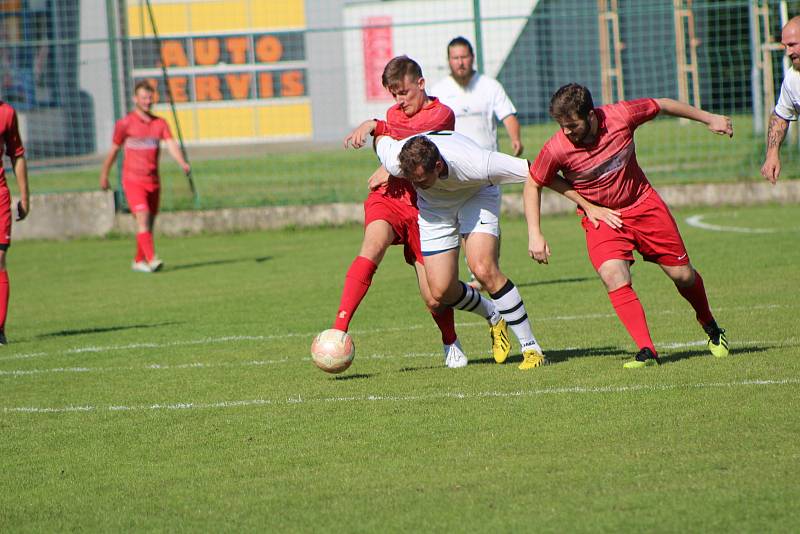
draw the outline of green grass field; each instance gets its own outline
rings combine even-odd
[[[656,266],[637,262],[634,281],[665,363],[656,369],[624,370],[621,365],[634,351],[587,260],[576,216],[548,217],[542,225],[553,251],[551,265],[540,266],[527,259],[524,221],[504,221],[502,266],[521,288],[536,334],[554,364],[527,372],[517,370],[518,346],[505,366],[490,359],[486,326],[473,315],[457,313],[458,332],[471,363],[464,370],[445,369],[437,331],[416,294],[413,273],[393,246],[351,326],[357,349],[354,365],[343,375],[328,375],[313,367],[307,351],[314,334],[332,324],[345,271],[361,242],[359,226],[157,240],[157,246],[168,267],[160,274],[146,275],[129,272],[132,239],[15,243],[8,258],[12,287],[9,345],[0,349],[0,532],[102,531],[425,532],[791,532],[800,524],[798,470],[800,463],[800,329],[798,323],[800,205],[675,211],[693,261],[702,273],[719,321],[728,331],[733,354],[724,360],[708,356],[691,310]],[[701,222],[741,231],[712,231],[687,225],[686,217],[700,214]]]
[[[356,151],[338,148],[334,150],[267,153],[227,159],[197,160],[193,162],[194,178],[201,195],[201,206],[207,208],[326,203],[331,202],[361,202],[364,198],[364,185],[376,166],[376,158],[369,148]],[[655,185],[697,182],[761,181],[759,171],[764,155],[763,139],[752,134],[751,117],[735,116],[734,123],[736,133],[732,139],[716,137],[701,125],[693,123],[682,125],[675,119],[659,119],[640,128],[637,132],[637,158]],[[31,177],[33,192],[96,190],[99,167],[74,170],[35,171]],[[162,163],[164,190],[163,206],[167,209],[188,209],[192,207],[192,198],[185,180],[174,163],[166,156]],[[523,127],[524,157],[534,159],[543,143],[556,131],[555,122]],[[799,177],[800,159],[796,148],[788,146],[783,149],[784,179]],[[501,126],[501,150],[508,151],[509,143]]]

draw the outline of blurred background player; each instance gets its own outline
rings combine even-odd
[[[186,174],[190,173],[190,165],[185,161],[178,144],[172,137],[169,127],[165,120],[150,113],[154,98],[154,90],[146,81],[140,81],[135,85],[133,98],[134,110],[116,123],[111,148],[102,166],[100,177],[100,185],[103,190],[108,190],[110,186],[108,176],[110,170],[121,148],[124,144],[122,184],[128,205],[137,225],[136,252],[132,267],[133,271],[149,273],[159,271],[164,265],[155,253],[153,237],[154,222],[159,209],[160,191],[160,180],[158,170],[161,139],[165,141],[168,153],[172,156]]]
[[[687,104],[666,98],[625,101],[595,108],[589,89],[577,84],[569,84],[560,88],[551,98],[550,113],[561,129],[546,142],[530,169],[531,180],[526,181],[523,195],[529,230],[529,255],[540,263],[547,263],[549,250],[539,231],[538,210],[531,212],[530,206],[538,206],[541,187],[549,185],[560,173],[586,200],[620,214],[622,225],[594,224],[586,216],[582,221],[590,260],[606,287],[609,298],[619,318],[639,348],[634,360],[623,364],[627,368],[639,368],[659,362],[642,306],[632,287],[630,268],[634,261],[633,250],[638,251],[646,261],[657,263],[674,283],[678,291],[694,308],[696,317],[708,336],[708,346],[714,357],[728,356],[728,345],[723,329],[718,326],[710,309],[702,278],[692,265],[675,221],[665,203],[652,187],[637,162],[633,134],[637,127],[663,113],[704,123],[711,132],[733,136],[731,120],[727,117],[710,113]],[[592,210],[583,208],[588,216]]]
[[[791,68],[787,71],[781,87],[780,95],[772,113],[768,127],[766,157],[761,170],[762,176],[774,185],[777,181],[781,171],[780,154],[780,149],[787,132],[790,121],[797,121],[800,105],[800,17],[794,17],[784,26],[781,36],[781,42],[791,63]]]
[[[30,213],[29,195],[26,160],[24,156],[24,149],[19,132],[16,112],[10,105],[0,100],[0,161],[0,345],[6,345],[5,325],[7,316],[10,284],[6,266],[6,259],[11,237],[12,216],[10,192],[7,185],[2,157],[4,153],[10,158],[13,170],[18,184],[20,199],[17,205],[17,222],[22,220]]]
[[[451,40],[447,47],[450,75],[435,84],[431,90],[431,94],[437,97],[454,111],[456,118],[455,131],[469,137],[485,150],[498,151],[497,130],[497,120],[502,122],[509,136],[513,155],[520,156],[524,149],[520,136],[520,125],[516,115],[516,109],[503,87],[497,80],[477,72],[473,68],[475,56],[471,43],[463,37],[459,36]],[[480,283],[472,277],[470,285],[480,289]]]
[[[376,184],[364,204],[365,216],[365,230],[361,248],[347,272],[338,312],[333,328],[347,331],[353,315],[369,289],[373,276],[389,247],[394,244],[403,244],[405,260],[415,268],[421,295],[441,332],[446,365],[451,368],[463,367],[468,363],[456,335],[452,308],[440,305],[430,294],[419,239],[417,197],[415,190],[408,181],[390,176],[382,165],[370,179],[370,185]],[[451,109],[441,104],[440,100],[428,96],[425,90],[425,81],[419,64],[404,55],[394,58],[387,63],[382,76],[382,82],[397,103],[387,111],[386,121],[370,120],[364,122],[346,137],[345,146],[362,147],[371,135],[387,135],[397,140],[423,131],[450,129],[454,127],[455,118]],[[493,349],[507,355],[507,347],[501,344],[504,325],[497,321],[492,330]]]

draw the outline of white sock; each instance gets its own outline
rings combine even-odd
[[[470,312],[477,314],[491,322],[494,326],[499,320],[501,315],[497,312],[494,302],[482,296],[480,292],[460,281],[459,281],[462,291],[462,296],[451,306],[457,309]]]
[[[535,348],[541,350],[533,334],[526,310],[520,294],[518,290],[511,280],[508,280],[501,290],[491,295],[494,303],[497,309],[512,331],[517,338],[523,350],[530,348]]]

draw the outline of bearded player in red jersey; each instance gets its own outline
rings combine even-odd
[[[153,238],[154,222],[159,209],[160,191],[160,182],[158,167],[161,140],[165,141],[168,152],[188,175],[191,167],[185,160],[177,143],[172,137],[169,127],[165,120],[150,113],[154,98],[154,89],[146,81],[140,81],[135,86],[133,99],[135,109],[115,124],[111,149],[103,164],[100,176],[100,185],[103,190],[109,190],[108,174],[123,144],[124,150],[122,177],[122,185],[129,208],[135,219],[137,227],[137,248],[132,267],[133,271],[149,273],[158,271],[163,267],[163,263],[155,253]]]
[[[7,185],[2,157],[5,152],[10,158],[19,189],[20,200],[17,205],[17,222],[22,220],[30,213],[28,181],[27,176],[27,164],[24,155],[24,149],[18,129],[17,117],[14,109],[7,103],[0,101],[0,345],[6,345],[5,326],[7,315],[10,287],[8,274],[6,268],[6,257],[10,244],[12,220],[10,192]]]
[[[415,189],[407,180],[391,177],[383,183],[388,174],[382,166],[370,179],[371,187],[377,183],[365,202],[365,231],[360,251],[348,270],[334,328],[346,331],[354,313],[370,287],[374,273],[389,247],[394,244],[403,244],[406,262],[415,267],[421,295],[441,331],[447,368],[458,368],[467,365],[467,359],[462,350],[456,334],[452,307],[441,306],[432,297],[428,286],[420,243]],[[346,137],[344,146],[363,147],[370,135],[386,135],[399,139],[432,130],[452,130],[456,124],[453,111],[425,93],[425,83],[420,66],[407,56],[398,56],[386,64],[381,81],[390,92],[397,103],[387,111],[386,121],[370,120],[364,122]],[[489,319],[495,357],[498,361],[504,361],[510,350],[506,325],[494,308],[493,304],[469,287],[474,294],[466,309]]]
[[[692,265],[675,221],[665,203],[647,180],[636,159],[633,136],[635,128],[662,113],[705,123],[709,130],[720,135],[733,135],[732,123],[728,117],[707,112],[687,104],[666,98],[625,101],[595,108],[589,90],[577,84],[570,84],[559,88],[550,101],[550,114],[562,128],[546,142],[530,169],[531,179],[526,182],[524,194],[529,231],[529,255],[540,263],[547,263],[549,252],[539,229],[538,212],[529,211],[528,206],[538,203],[541,187],[548,185],[559,172],[582,196],[601,207],[580,206],[587,215],[598,209],[614,210],[621,217],[621,226],[616,228],[606,224],[592,225],[586,216],[582,221],[590,260],[606,287],[611,302],[619,318],[640,349],[634,360],[624,364],[625,368],[639,368],[659,362],[642,306],[632,287],[630,267],[634,263],[633,250],[638,251],[646,261],[658,264],[675,285],[678,291],[693,307],[698,321],[708,336],[708,347],[715,357],[725,357],[729,352],[725,331],[719,327],[710,309],[702,278]]]

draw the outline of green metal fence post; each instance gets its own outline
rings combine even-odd
[[[117,42],[117,37],[116,12],[114,0],[106,0],[107,27],[108,43],[109,48],[112,95],[115,122],[121,118],[123,113],[122,107],[120,103],[120,93],[119,72]],[[115,192],[115,205],[120,211],[124,206],[125,199],[122,193],[122,159],[120,156],[117,160],[118,186]]]
[[[480,9],[480,0],[473,0],[473,13],[475,30],[475,52],[477,56],[477,71],[484,74],[484,66],[482,46],[481,12]]]

